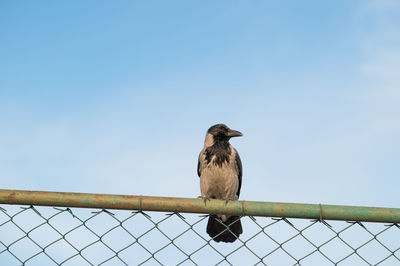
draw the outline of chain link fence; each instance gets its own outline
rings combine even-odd
[[[207,221],[207,215],[180,213],[151,212],[119,210],[93,210],[81,208],[71,208],[32,206],[1,205],[0,212],[0,265],[220,265],[400,265],[400,226],[396,224],[276,218],[243,216],[241,220],[244,233],[233,243],[216,243],[205,232]]]

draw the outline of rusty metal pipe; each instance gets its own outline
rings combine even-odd
[[[400,208],[359,207],[353,206],[310,204],[244,201],[230,201],[226,204],[224,200],[211,200],[206,203],[201,199],[184,198],[139,196],[103,194],[55,192],[12,190],[4,190],[0,189],[0,204],[34,205],[37,206],[54,206],[109,209],[117,209],[170,212],[202,213],[261,216],[268,217],[302,218],[312,219],[335,220],[358,221],[400,223]]]

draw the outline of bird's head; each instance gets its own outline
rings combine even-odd
[[[206,143],[210,145],[211,145],[217,141],[229,141],[230,138],[235,137],[242,136],[244,135],[240,132],[235,130],[230,129],[230,128],[223,124],[217,124],[210,127],[207,132],[206,139]]]

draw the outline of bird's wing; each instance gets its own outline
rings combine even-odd
[[[200,165],[200,154],[199,156],[197,168],[197,173],[199,177],[201,176]]]
[[[200,153],[198,157],[197,173],[199,177],[201,176],[202,164],[203,161],[204,163],[205,158],[203,158],[204,156],[204,148]]]
[[[235,148],[234,152],[235,150],[235,161],[237,169],[238,174],[239,184],[237,193],[236,193],[239,198],[242,182],[242,165],[240,157],[238,153]]]

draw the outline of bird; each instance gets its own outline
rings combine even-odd
[[[217,124],[210,127],[207,131],[204,143],[204,147],[199,154],[198,161],[197,173],[200,178],[200,182],[201,198],[203,198],[205,203],[210,199],[218,199],[225,200],[227,204],[231,200],[238,200],[240,193],[242,181],[242,165],[240,157],[237,151],[228,141],[233,137],[244,136],[241,132],[231,129],[224,124]],[[234,242],[243,231],[239,216],[219,215],[209,215],[206,231],[209,236],[216,242]]]

